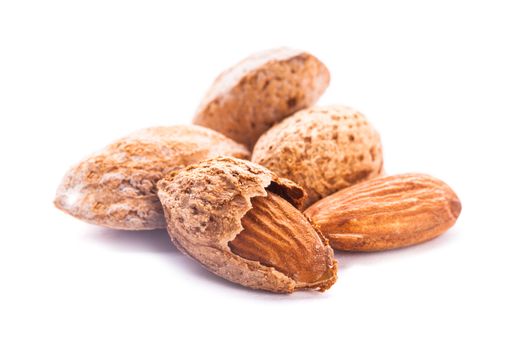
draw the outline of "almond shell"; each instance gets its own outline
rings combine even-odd
[[[199,262],[210,271],[233,282],[252,288],[284,293],[289,293],[297,289],[318,289],[323,290],[329,287],[335,280],[324,286],[300,286],[291,278],[272,267],[263,265],[259,262],[243,258],[231,252],[228,242],[232,241],[243,229],[241,219],[252,208],[251,199],[257,196],[266,196],[268,190],[278,194],[296,207],[302,206],[306,195],[303,189],[291,181],[279,177],[265,168],[250,162],[228,157],[220,157],[205,161],[169,175],[158,183],[159,190],[158,194],[164,207],[169,232],[175,245],[183,252]],[[331,250],[326,239],[319,233],[327,250]]]
[[[169,172],[206,159],[221,155],[249,158],[249,152],[245,147],[212,130],[193,125],[179,125],[167,127],[154,127],[140,130],[116,141],[72,167],[65,175],[57,191],[54,203],[56,207],[77,218],[90,223],[117,229],[134,230],[146,230],[166,227],[162,207],[156,193],[156,182]]]

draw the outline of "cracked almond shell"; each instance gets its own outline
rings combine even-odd
[[[251,149],[261,134],[277,122],[299,110],[313,105],[328,86],[330,79],[329,71],[323,63],[314,56],[304,51],[287,48],[278,48],[257,53],[252,55],[220,74],[208,91],[194,117],[194,123],[213,129],[245,145]]]
[[[156,193],[156,182],[169,172],[220,154],[248,159],[249,153],[245,147],[212,130],[193,125],[181,125],[167,127],[156,127],[140,130],[118,140],[74,166],[65,175],[57,191],[54,203],[58,208],[71,215],[86,222],[112,228],[130,230],[145,230],[166,227],[162,207]]]
[[[383,166],[382,148],[379,134],[362,114],[351,108],[343,106],[332,106],[320,107],[316,106],[298,112],[279,123],[263,134],[254,147],[251,160],[266,167],[280,176],[288,178],[297,183],[307,191],[308,199],[305,204],[309,206],[320,199],[349,186],[382,174]]]
[[[299,264],[306,264],[310,261],[309,254],[318,254],[326,262],[324,275],[321,279],[312,283],[304,283],[270,265],[246,258],[232,251],[244,248],[242,240],[234,247],[231,243],[244,231],[243,220],[252,213],[251,209],[257,200],[265,201],[269,194],[278,196],[294,206],[300,206],[305,198],[305,193],[301,188],[289,180],[280,178],[265,168],[250,162],[227,157],[220,157],[215,159],[207,160],[170,175],[160,181],[158,195],[164,207],[169,232],[173,242],[181,251],[199,262],[210,271],[228,280],[251,288],[283,293],[289,293],[299,289],[314,289],[322,291],[329,288],[336,280],[337,263],[333,258],[333,250],[329,247],[325,238],[307,220],[299,211],[292,207],[295,215],[300,215],[310,228],[317,241],[315,248],[307,250],[300,240],[302,232],[297,232],[297,236],[289,236],[285,239],[293,242],[291,250],[282,252],[287,245],[280,236],[266,241],[267,245],[263,247],[259,251],[252,249],[256,256],[263,251],[277,251]],[[272,222],[277,226],[287,224],[284,222]],[[259,226],[260,222],[254,222],[258,229],[269,226]],[[264,221],[272,216],[264,215]],[[272,231],[268,229],[266,234]]]

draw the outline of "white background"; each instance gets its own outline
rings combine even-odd
[[[1,144],[0,349],[76,349],[275,348],[430,349],[477,348],[524,349],[524,279],[525,253],[524,204],[525,14],[518,1],[383,2],[256,2],[97,1],[1,1],[0,5],[0,140]],[[285,45],[311,51],[327,64],[332,73],[332,83],[318,104],[345,103],[365,113],[382,135],[387,173],[417,171],[431,174],[448,182],[462,199],[463,211],[455,227],[439,238],[416,247],[374,254],[336,254],[340,264],[339,281],[326,293],[302,292],[284,296],[248,290],[221,280],[178,252],[171,244],[165,232],[123,232],[87,225],[58,211],[52,205],[55,190],[68,167],[113,140],[138,128],[189,122],[203,94],[217,74],[252,52]]]

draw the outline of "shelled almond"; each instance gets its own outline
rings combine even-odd
[[[457,196],[451,188],[443,182],[430,176],[422,174],[405,174],[394,176],[389,176],[367,181],[340,191],[317,202],[304,212],[329,240],[334,249],[354,251],[376,251],[404,247],[420,243],[436,237],[443,233],[455,223],[461,211],[461,204]]]

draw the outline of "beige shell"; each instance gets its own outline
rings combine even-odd
[[[228,245],[243,229],[241,220],[252,207],[251,199],[258,196],[267,196],[267,190],[279,195],[295,206],[301,206],[305,198],[304,190],[287,179],[278,178],[271,172],[257,164],[227,157],[220,157],[193,165],[158,182],[158,195],[164,207],[169,232],[175,245],[182,251],[199,262],[210,271],[233,282],[252,288],[287,293],[299,289],[326,289],[335,282],[336,262],[332,264],[333,278],[322,285],[306,286],[297,284],[295,280],[271,267],[263,265],[256,261],[246,259],[233,253]],[[317,231],[323,242],[325,253],[333,257],[333,252],[322,235]]]
[[[349,107],[339,106],[328,106],[326,107],[314,107],[300,111],[271,128],[259,139],[253,150],[252,161],[265,166],[280,176],[288,178],[300,185],[306,190],[308,195],[307,206],[328,195],[361,181],[381,175],[383,166],[382,148],[379,135],[362,114]]]
[[[286,48],[279,48],[258,53],[250,56],[234,66],[220,74],[211,87],[202,102],[194,118],[194,123],[211,128],[245,145],[251,149],[261,134],[277,122],[299,110],[311,106],[317,101],[328,85],[330,80],[330,74],[325,65],[315,57],[307,52]]]
[[[161,228],[165,227],[162,207],[156,194],[156,182],[169,172],[206,159],[221,155],[229,155],[242,158],[249,158],[249,153],[245,147],[212,130],[193,125],[181,125],[177,126],[148,128],[138,131],[120,139],[71,168],[65,176],[57,191],[55,202],[56,207],[80,219],[90,223],[118,229],[139,230]]]

